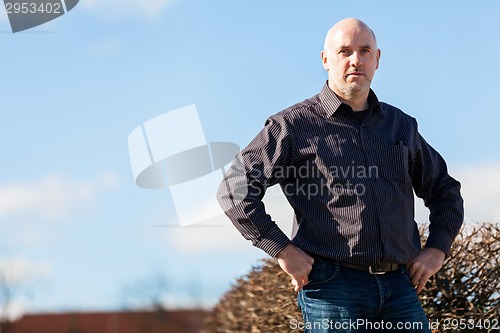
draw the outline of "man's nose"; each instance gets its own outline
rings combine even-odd
[[[350,64],[352,67],[356,67],[356,68],[361,66],[362,64],[361,58],[359,57],[359,53],[357,52],[353,52],[350,59]]]

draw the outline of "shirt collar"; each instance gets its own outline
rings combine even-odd
[[[326,118],[329,118],[334,115],[336,111],[340,108],[343,103],[335,93],[330,89],[328,85],[328,81],[327,80],[324,86],[319,95],[320,100],[324,109]],[[371,88],[368,97],[369,108],[375,111],[382,111],[380,107],[378,98]]]

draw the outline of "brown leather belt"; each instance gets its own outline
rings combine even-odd
[[[347,263],[340,263],[339,262],[340,266],[359,270],[367,271],[371,274],[385,274],[386,272],[397,271],[401,266],[400,264],[394,263],[381,263],[373,265],[368,266],[364,265],[359,265]]]
[[[360,270],[369,272],[370,274],[374,274],[376,275],[399,270],[402,264],[394,263],[380,263],[372,265],[360,265],[349,263],[341,262],[337,262],[331,259],[324,257],[316,255],[310,255],[315,259],[317,259],[329,262],[333,264],[337,264],[340,266],[348,268]]]

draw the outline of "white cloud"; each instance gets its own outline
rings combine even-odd
[[[103,192],[110,190],[116,187],[118,181],[117,176],[111,173],[106,173],[88,181],[78,181],[56,174],[46,176],[39,180],[31,183],[25,182],[12,182],[8,184],[0,185],[0,217],[24,214],[34,215],[42,217],[53,218],[60,218],[65,216],[73,209],[83,204],[87,204]]]
[[[182,227],[169,229],[167,232],[168,243],[178,251],[185,254],[194,254],[209,251],[235,251],[247,249],[251,247],[251,242],[244,239],[226,216],[218,216],[218,217],[190,227]],[[276,186],[268,190],[264,199],[266,210],[279,226],[287,235],[291,235],[293,212],[286,200],[280,188]]]
[[[465,219],[466,223],[473,222],[491,222],[500,223],[500,187],[497,185],[500,184],[500,162],[484,162],[480,163],[457,167],[450,170],[450,174],[460,182],[462,186],[461,192],[464,199]],[[416,213],[417,221],[424,222],[428,220],[428,210],[419,201]]]
[[[453,175],[462,183],[462,191],[464,199],[465,213],[465,217],[466,221],[477,222],[493,222],[500,223],[500,167],[500,162],[489,162],[480,164],[466,166],[453,170]]]
[[[17,285],[27,280],[42,277],[48,277],[51,273],[51,267],[46,263],[34,263],[29,261],[25,258],[20,256],[13,256],[9,257],[0,259],[0,272],[2,275],[3,281],[13,286]]]
[[[115,54],[121,50],[123,46],[123,42],[117,39],[108,39],[91,45],[87,48],[87,52],[90,56],[95,57],[103,57],[110,56]]]
[[[251,245],[246,241],[230,223],[224,216],[219,216],[213,219],[208,220],[203,223],[185,227],[170,227],[166,230],[167,242],[169,246],[179,253],[185,255],[190,255],[215,251],[239,251]]]
[[[17,237],[11,237],[12,242],[17,246],[24,247],[29,247],[34,248],[47,245],[53,243],[57,235],[49,230],[45,226],[42,228],[34,228],[32,225],[21,227],[21,230],[17,233]]]
[[[139,16],[148,19],[154,19],[158,17],[170,6],[177,2],[177,0],[122,0],[118,1],[114,0],[82,0],[79,4],[82,8],[107,18],[112,18],[135,17]]]

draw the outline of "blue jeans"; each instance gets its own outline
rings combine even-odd
[[[429,325],[406,268],[402,266],[399,270],[379,275],[373,275],[368,272],[344,267],[338,264],[319,259],[317,259],[314,264],[309,276],[309,283],[298,294],[298,303],[303,315],[303,321],[294,327],[303,328],[306,333],[351,332],[421,332],[430,333]]]

